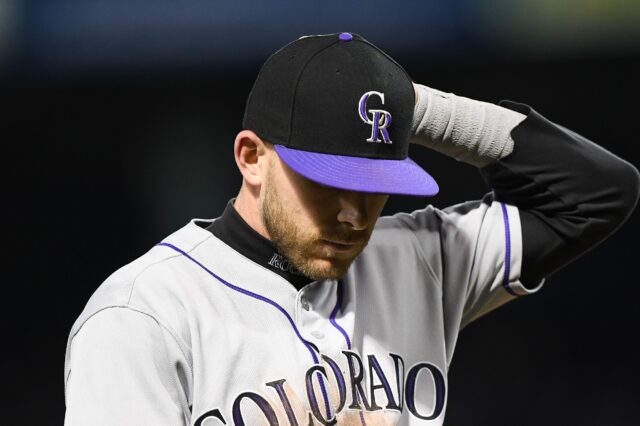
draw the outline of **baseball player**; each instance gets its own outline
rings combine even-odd
[[[640,175],[633,166],[578,134],[552,122],[524,104],[504,101],[497,106],[414,84],[402,67],[378,48],[354,33],[301,37],[274,53],[263,65],[247,101],[242,130],[235,139],[234,158],[244,180],[238,194],[217,219],[195,219],[110,276],[98,288],[71,329],[65,359],[66,426],[81,425],[442,425],[447,404],[448,372],[460,330],[475,319],[513,299],[536,292],[550,274],[600,243],[626,220],[638,201]],[[410,143],[422,145],[477,167],[492,190],[482,198],[440,210],[429,205],[415,212],[379,217],[390,193],[429,197],[439,192],[435,180],[408,157]]]

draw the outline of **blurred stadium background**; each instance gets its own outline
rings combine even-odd
[[[491,103],[507,98],[529,104],[544,115],[580,133],[638,166],[640,162],[638,135],[640,56],[640,0],[547,0],[351,1],[326,0],[322,2],[211,0],[176,1],[94,0],[0,0],[0,94],[4,106],[0,121],[4,163],[9,236],[4,277],[5,299],[2,326],[8,396],[3,397],[2,424],[62,424],[64,414],[63,373],[64,352],[68,331],[92,292],[109,274],[194,217],[216,217],[238,188],[240,177],[232,158],[233,138],[240,129],[244,103],[261,64],[271,52],[301,35],[343,31],[358,32],[397,59],[417,82]],[[640,222],[637,212],[622,231],[550,279],[542,293],[514,302],[463,330],[451,370],[446,425],[636,425],[640,398],[638,357],[637,263]],[[411,155],[440,181],[441,193],[432,199],[392,198],[385,213],[419,208],[428,202],[440,207],[482,196],[487,191],[476,169],[416,147]]]

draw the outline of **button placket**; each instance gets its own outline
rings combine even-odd
[[[301,297],[300,302],[302,308],[306,311],[310,311],[311,309],[311,304],[305,297]]]
[[[322,351],[326,350],[332,347],[341,342],[336,342],[333,335],[329,320],[330,311],[334,308],[335,303],[332,299],[331,294],[336,292],[336,282],[324,282],[308,286],[300,291],[298,298],[298,316],[297,321],[299,325],[299,329],[304,338],[312,342]]]

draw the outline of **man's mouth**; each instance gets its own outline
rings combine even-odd
[[[346,253],[352,251],[356,248],[362,244],[359,242],[351,242],[334,240],[322,239],[322,243],[332,249],[333,251],[341,253]]]

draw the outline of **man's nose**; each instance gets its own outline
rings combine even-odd
[[[361,192],[349,191],[341,191],[339,196],[340,208],[337,219],[341,223],[343,223],[355,230],[363,230],[367,228],[369,219],[367,212],[367,194]]]

